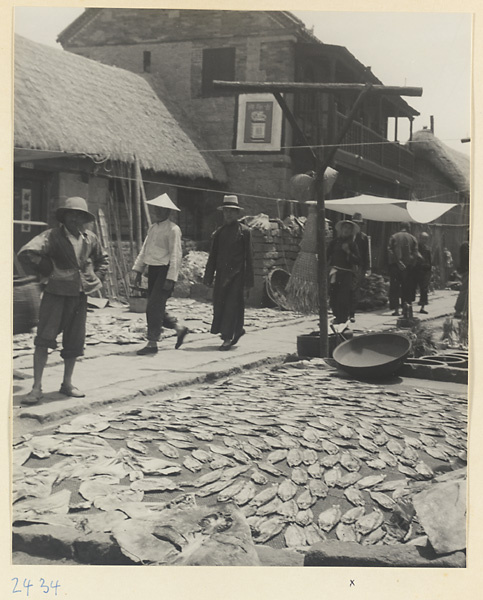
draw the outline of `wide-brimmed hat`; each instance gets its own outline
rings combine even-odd
[[[217,208],[217,210],[221,210],[224,208],[234,208],[240,210],[244,210],[239,205],[238,201],[238,197],[235,195],[225,195],[223,199],[223,204]]]
[[[146,202],[146,204],[156,207],[165,208],[172,210],[181,211],[172,201],[167,193],[165,193],[157,197]]]
[[[63,201],[61,205],[57,208],[56,213],[56,217],[59,222],[63,222],[64,217],[66,211],[72,210],[80,212],[84,214],[89,221],[95,221],[95,216],[89,212],[86,200],[81,197],[71,197]]]
[[[359,234],[360,229],[358,225],[354,222],[350,220],[341,220],[343,221],[338,221],[335,226],[336,233],[340,236],[342,226],[345,224],[351,225],[352,229],[352,234],[356,236],[358,232]]]
[[[353,214],[351,221],[355,223],[362,223],[363,221],[361,213],[357,212]]]

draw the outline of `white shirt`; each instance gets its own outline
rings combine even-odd
[[[80,233],[79,237],[75,237],[64,225],[64,230],[68,239],[72,245],[78,262],[79,263],[83,246],[84,238],[82,233]]]
[[[173,281],[177,281],[182,258],[181,235],[181,230],[177,225],[168,219],[164,221],[152,224],[149,229],[141,250],[133,266],[133,270],[139,272],[143,272],[146,265],[151,266],[158,266],[169,265],[168,273],[166,278]]]

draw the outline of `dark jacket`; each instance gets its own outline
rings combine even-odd
[[[222,282],[222,285],[229,283],[237,274],[242,273],[245,288],[251,288],[254,284],[253,259],[253,254],[250,228],[237,221],[235,223],[225,224],[214,232],[212,238],[212,244],[204,275],[204,283],[207,285],[212,285],[216,272],[217,282]]]
[[[337,237],[329,243],[327,250],[327,259],[329,266],[335,267],[340,269],[351,270],[355,266],[360,264],[360,257],[358,248],[353,238],[345,239]],[[342,246],[347,243],[349,248],[349,253],[346,252]]]
[[[93,232],[88,230],[83,235],[83,244],[80,258],[78,262],[73,247],[66,234],[63,225],[46,231],[35,237],[22,247],[19,253],[19,258],[27,262],[38,274],[47,278],[46,291],[53,294],[68,296],[77,296],[82,290],[85,294],[90,294],[100,289],[108,267],[108,256],[101,246],[97,237]]]

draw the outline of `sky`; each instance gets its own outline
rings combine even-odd
[[[470,154],[470,143],[461,143],[461,139],[471,137],[470,105],[471,75],[471,36],[472,22],[470,13],[419,13],[292,11],[322,42],[344,46],[363,64],[371,67],[373,73],[386,85],[423,87],[423,97],[405,97],[406,101],[422,114],[414,120],[413,131],[430,125],[430,116],[434,117],[435,135],[449,146],[466,154]],[[15,31],[31,40],[61,48],[56,42],[57,35],[78,16],[83,12],[83,8],[65,7],[16,7],[15,12]],[[409,134],[408,119],[399,119],[399,141],[405,142]]]

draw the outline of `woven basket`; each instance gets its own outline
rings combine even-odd
[[[35,276],[25,276],[19,277],[15,276],[13,290],[13,334],[27,333],[38,324],[38,320],[41,292],[40,286]]]

